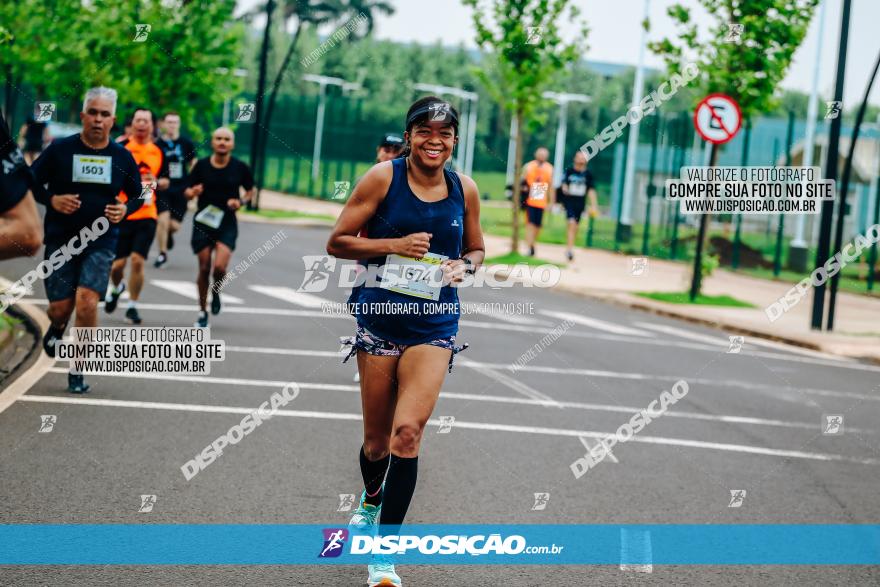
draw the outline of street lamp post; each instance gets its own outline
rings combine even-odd
[[[309,74],[302,75],[303,80],[319,84],[319,100],[317,114],[313,151],[311,175],[313,180],[317,180],[319,173],[322,144],[324,122],[326,103],[326,86],[331,85],[340,86],[344,91],[360,89],[360,84],[346,81],[340,78]]]
[[[564,162],[566,136],[567,134],[567,107],[570,102],[576,102],[587,103],[591,101],[590,96],[582,94],[548,92],[544,92],[542,97],[553,100],[559,105],[559,111],[554,158],[554,186],[561,181]]]

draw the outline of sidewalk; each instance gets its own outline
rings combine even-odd
[[[785,294],[793,284],[755,278],[720,269],[704,281],[703,293],[710,295],[725,294],[754,305],[754,309],[688,305],[660,302],[634,295],[635,292],[683,292],[689,288],[691,267],[687,264],[649,258],[647,270],[640,276],[631,275],[632,256],[594,249],[576,249],[574,262],[568,263],[564,257],[564,246],[539,243],[537,253],[538,258],[565,265],[558,288],[568,292],[600,298],[611,302],[720,328],[730,332],[785,342],[834,354],[871,360],[880,364],[880,299],[839,292],[838,297],[834,333],[812,331],[809,327],[813,294],[809,292],[800,302],[772,324],[763,309]],[[286,195],[265,190],[261,194],[261,208],[337,216],[342,207],[339,203]],[[484,235],[488,258],[509,252],[509,238]]]

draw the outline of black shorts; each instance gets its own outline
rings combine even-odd
[[[191,242],[193,252],[197,254],[202,250],[206,248],[212,248],[219,242],[224,244],[232,250],[235,250],[238,231],[237,230],[237,223],[224,223],[217,229],[213,229],[205,225],[194,220]]]
[[[79,253],[74,255],[71,259],[60,266],[44,279],[44,284],[49,301],[56,301],[75,298],[77,288],[81,287],[90,289],[98,293],[100,298],[104,297],[108,283],[111,266],[114,256],[114,252],[112,248],[93,246],[88,246]],[[44,259],[48,260],[55,251],[61,248],[61,245],[46,244]]]
[[[562,203],[566,211],[566,215],[569,220],[579,221],[585,209],[586,201],[585,196],[566,196],[562,195]]]
[[[532,224],[538,227],[542,227],[542,223],[544,208],[540,208],[527,205],[525,207],[528,223]]]
[[[168,210],[172,218],[181,223],[187,211],[187,200],[185,196],[182,192],[170,192],[168,190],[157,192],[157,209],[160,214]]]
[[[146,218],[148,219],[126,220],[121,223],[120,228],[119,238],[116,250],[116,259],[125,258],[136,252],[146,260],[155,235],[157,223],[156,219]]]

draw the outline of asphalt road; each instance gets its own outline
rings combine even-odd
[[[412,523],[699,523],[876,523],[880,518],[877,489],[880,478],[880,368],[747,338],[740,353],[730,353],[727,333],[546,289],[463,289],[462,302],[521,302],[532,314],[468,315],[462,319],[458,340],[470,343],[448,378],[422,444],[418,485],[408,518]],[[351,513],[338,511],[340,494],[359,493],[360,403],[353,362],[341,366],[338,339],[353,332],[353,320],[321,311],[320,301],[344,302],[348,290],[333,288],[309,298],[292,295],[305,275],[301,256],[322,254],[327,230],[243,222],[233,267],[282,229],[285,239],[227,285],[225,311],[211,320],[211,336],[227,344],[227,359],[213,365],[209,376],[89,376],[93,391],[82,397],[66,393],[66,364],[59,363],[0,416],[0,523],[157,523],[344,524]],[[878,567],[654,566],[651,573],[624,572],[617,566],[505,566],[399,566],[405,585],[588,585],[879,584]],[[0,585],[141,585],[364,585],[365,567],[165,566],[161,567],[0,567]],[[149,269],[140,307],[145,326],[191,326],[197,314],[190,292],[196,265],[188,245],[188,226],[163,270]],[[569,465],[586,451],[580,439],[611,433],[680,378],[688,382],[689,394],[628,443],[618,445],[609,459],[576,480]],[[179,467],[291,380],[303,387],[285,415],[268,421],[188,482]],[[507,367],[567,319],[575,324],[513,375]],[[37,262],[17,259],[0,265],[2,276],[16,280]],[[833,413],[845,416],[842,434],[822,434],[824,417]],[[113,315],[101,314],[101,325],[123,325],[124,301]],[[143,493],[157,496],[152,513],[138,512]],[[52,433],[39,433],[42,414],[57,416]],[[731,490],[747,490],[741,507],[730,507]],[[535,493],[550,493],[545,510],[534,510]],[[44,288],[38,283],[29,299],[44,307]],[[437,433],[443,415],[456,418],[449,432]]]

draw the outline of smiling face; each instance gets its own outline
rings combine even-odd
[[[111,100],[101,97],[95,97],[88,101],[84,110],[80,115],[83,128],[83,132],[85,136],[91,144],[100,144],[109,140],[110,131],[116,120],[114,113],[114,106]]]
[[[213,132],[211,143],[214,153],[218,155],[227,155],[234,149],[234,135],[228,128],[219,128]]]
[[[414,125],[405,135],[411,145],[410,158],[413,162],[427,168],[441,168],[452,155],[452,151],[458,140],[452,125],[443,121],[426,121]]]

